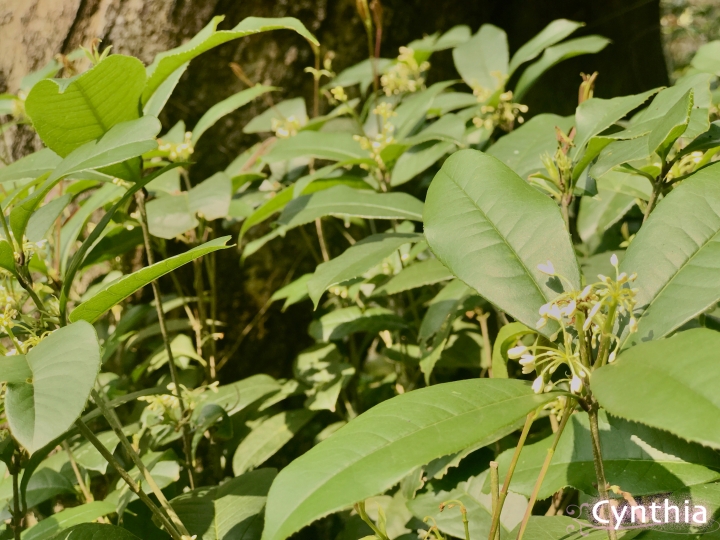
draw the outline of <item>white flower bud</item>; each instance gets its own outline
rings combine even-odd
[[[535,393],[538,394],[542,392],[544,385],[544,381],[542,376],[538,376],[534,381],[532,385],[532,388]]]
[[[562,313],[557,305],[553,305],[550,310],[548,314],[549,317],[558,321],[561,321],[562,317]]]
[[[616,358],[616,351],[612,351],[609,356],[608,359],[608,363],[612,363]]]
[[[571,390],[573,393],[577,393],[582,389],[583,385],[582,379],[581,379],[576,375],[574,375],[571,380],[570,385]]]
[[[576,301],[572,300],[566,307],[561,310],[561,311],[565,316],[569,318],[572,317],[576,310]]]
[[[617,255],[613,253],[610,258],[610,261],[613,266],[616,267],[618,266],[618,259]]]
[[[526,366],[524,365],[534,364],[535,360],[535,356],[531,354],[523,354],[519,361],[520,364]]]
[[[541,264],[536,267],[542,272],[548,275],[554,276],[555,274],[555,270],[553,265],[551,261],[549,259],[545,264]]]
[[[638,325],[637,320],[635,317],[631,317],[629,323],[629,329],[631,333],[635,333],[638,329]]]
[[[512,348],[508,350],[507,355],[508,353],[508,358],[512,359],[516,359],[519,358],[525,354],[528,350],[527,346],[521,345]]]
[[[579,298],[582,300],[584,300],[588,297],[592,290],[592,286],[591,285],[587,285],[582,291]]]

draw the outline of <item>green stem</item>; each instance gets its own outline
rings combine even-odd
[[[605,475],[604,468],[598,422],[598,404],[593,400],[588,411],[593,454],[594,465],[598,484],[598,489],[601,500],[609,500],[608,490],[608,486]],[[607,516],[611,521],[607,530],[609,540],[617,540],[617,535],[612,523],[611,516]]]
[[[81,419],[77,419],[76,425],[81,433],[98,451],[109,464],[113,467],[130,489],[149,508],[153,514],[162,524],[173,539],[174,540],[185,540],[177,530],[169,519],[146,494],[139,485],[120,464],[113,455],[99,440],[95,435]]]
[[[20,503],[19,484],[18,480],[20,469],[20,465],[19,461],[20,455],[16,450],[13,455],[12,460],[13,467],[11,472],[12,476],[13,500],[13,518],[12,520],[14,536],[14,540],[20,540],[24,520],[20,508]]]
[[[119,439],[121,444],[145,479],[165,511],[175,526],[182,535],[191,536],[176,513],[169,503],[142,460],[128,440],[122,429],[122,425],[117,416],[114,409],[109,406],[104,395],[93,388],[91,394],[93,399],[107,421]]]
[[[355,509],[358,514],[361,518],[373,531],[377,537],[381,540],[389,540],[387,536],[381,531],[377,527],[369,517],[365,510],[365,501],[355,504]]]
[[[594,364],[594,368],[599,368],[606,364],[609,354],[613,329],[615,321],[615,317],[617,309],[617,301],[613,300],[609,307],[604,326],[603,325],[600,344],[598,350],[598,355]]]
[[[577,310],[575,318],[575,327],[578,337],[580,348],[580,355],[583,366],[590,368],[591,363],[590,356],[590,349],[588,346],[586,333],[583,328],[586,320],[584,312]]]
[[[650,198],[647,204],[643,218],[643,224],[645,223],[656,204],[662,187],[662,182],[660,178],[655,180]]]
[[[194,489],[195,484],[193,470],[193,462],[191,450],[191,439],[186,417],[187,413],[180,389],[179,379],[168,335],[165,318],[162,306],[162,298],[158,283],[155,279],[152,284],[158,319],[162,337],[168,357],[168,361],[171,377],[174,387],[173,392],[178,401],[182,426],[184,452],[190,487]],[[149,266],[155,263],[151,245],[145,205],[145,194],[143,189],[136,193],[136,198],[141,219],[140,220],[148,262]]]
[[[522,540],[523,536],[532,513],[533,507],[537,499],[541,487],[562,434],[574,408],[574,403],[568,396],[565,408],[563,410],[563,416],[550,448],[548,449],[547,454],[539,475],[537,479],[522,521],[516,540]]]
[[[518,443],[516,447],[505,478],[502,489],[499,494],[498,503],[493,515],[489,536],[489,540],[494,540],[499,531],[500,517],[504,503],[508,493],[511,480],[521,452],[528,435],[531,427],[537,415],[537,411],[533,411],[527,415],[525,423]]]
[[[490,464],[491,494],[491,506],[492,514],[494,515],[497,509],[499,500],[499,464],[493,460]],[[499,529],[495,536],[495,540],[499,540]]]

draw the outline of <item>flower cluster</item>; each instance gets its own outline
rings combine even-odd
[[[194,151],[194,147],[192,143],[192,133],[187,131],[184,135],[184,139],[182,143],[176,143],[166,142],[161,139],[158,139],[158,150],[162,152],[166,152],[167,156],[170,161],[187,161]]]
[[[333,98],[338,102],[343,103],[347,101],[348,97],[343,87],[341,86],[336,86],[330,90]]]
[[[523,104],[516,103],[512,101],[513,95],[512,91],[506,91],[499,96],[499,100],[496,106],[487,104],[483,104],[480,109],[481,114],[473,119],[474,125],[479,128],[483,128],[489,131],[493,130],[497,126],[506,131],[510,131],[514,128],[515,121],[522,124],[525,119],[519,114],[528,112],[528,107]],[[486,102],[489,98],[488,91],[478,86],[474,91],[480,103]]]
[[[288,138],[296,135],[302,126],[299,120],[293,115],[291,115],[284,119],[274,118],[271,121],[271,128],[272,130],[278,138]]]
[[[374,114],[380,117],[382,127],[380,132],[371,139],[365,136],[358,135],[354,135],[353,138],[358,141],[363,149],[369,151],[372,157],[377,163],[382,170],[385,166],[380,153],[389,145],[395,142],[394,135],[395,126],[388,119],[397,115],[390,103],[386,102],[381,102],[373,111]]]
[[[396,95],[403,93],[411,93],[423,88],[425,75],[431,64],[428,61],[418,62],[413,49],[408,47],[400,47],[396,63],[383,74],[381,78],[381,83],[384,92],[387,96]]]
[[[146,412],[158,417],[161,421],[163,420],[178,424],[183,420],[179,416],[179,399],[175,393],[175,384],[171,383],[166,386],[169,393],[139,397],[138,400],[148,402]],[[215,382],[209,385],[199,387],[195,389],[189,389],[181,384],[180,387],[180,393],[187,413],[191,413],[200,402],[207,391],[216,392],[219,382]]]

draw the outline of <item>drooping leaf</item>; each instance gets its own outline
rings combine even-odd
[[[65,194],[54,199],[45,205],[41,207],[30,217],[25,234],[30,242],[38,242],[45,238],[46,235],[66,207],[72,199],[72,194]]]
[[[644,164],[653,153],[649,148],[649,134],[640,137],[624,140],[616,140],[603,147],[598,156],[597,159],[588,172],[594,179],[599,179],[612,171],[617,171],[616,167],[623,164],[637,162]]]
[[[425,234],[431,248],[440,261],[458,277],[476,290],[485,298],[528,326],[535,326],[539,308],[560,293],[560,283],[541,272],[537,267],[550,259],[558,273],[566,277],[575,288],[580,288],[579,269],[570,240],[557,205],[533,188],[497,159],[473,150],[463,150],[451,155],[431,184],[427,194],[424,213]],[[553,329],[544,328],[544,332],[553,333]]]
[[[458,72],[466,83],[473,89],[481,87],[491,92],[504,86],[505,78],[508,73],[509,54],[506,34],[501,28],[485,23],[473,37],[453,50],[453,59]]]
[[[265,468],[243,474],[226,482],[219,486],[199,488],[172,499],[171,504],[191,535],[197,535],[197,540],[259,540],[263,524],[263,512],[268,491],[276,473],[275,469]]]
[[[232,182],[229,176],[225,173],[220,171],[192,188],[188,193],[188,199],[189,209],[191,213],[200,215],[208,220],[213,220],[223,218],[227,215],[231,201],[232,191]]]
[[[515,87],[514,96],[515,100],[521,100],[527,92],[542,74],[555,65],[567,59],[584,54],[591,54],[598,53],[610,43],[610,40],[600,36],[592,35],[577,38],[546,48],[539,60],[528,66],[522,74]]]
[[[626,194],[602,189],[598,189],[598,194],[594,197],[581,197],[577,221],[578,233],[582,240],[586,242],[595,235],[601,235],[613,225],[623,218],[635,204],[635,197]]]
[[[621,271],[638,274],[634,287],[640,289],[636,296],[638,312],[638,331],[629,336],[627,345],[651,339],[660,339],[720,300],[720,276],[718,272],[720,247],[720,164],[713,164],[693,174],[661,201],[630,245],[622,262]]]
[[[22,540],[45,540],[57,538],[56,534],[72,526],[91,522],[102,516],[115,512],[115,505],[104,501],[95,501],[75,507],[66,508],[44,519],[40,522],[23,532],[22,536]],[[68,536],[61,536],[59,537],[68,540],[76,540],[88,538],[94,540],[92,536],[78,536],[72,535],[68,530]],[[133,539],[134,535],[116,536],[119,540]]]
[[[95,381],[100,365],[100,348],[94,328],[84,321],[58,329],[24,355],[33,377],[27,381],[9,383],[5,400],[7,419],[14,437],[31,453],[69,429],[82,412]]]
[[[176,195],[165,195],[149,201],[146,205],[149,232],[153,236],[166,239],[172,239],[191,229],[197,227],[199,223],[194,214],[190,209],[189,199],[187,193],[180,193]]]
[[[409,194],[401,193],[379,193],[368,190],[357,190],[341,184],[312,194],[299,197],[289,202],[286,206],[278,220],[280,225],[290,228],[309,223],[320,217],[330,216],[343,217],[348,216],[372,219],[388,219],[422,221],[423,203]]]
[[[363,310],[356,306],[334,310],[312,322],[307,333],[318,342],[325,342],[339,340],[353,333],[364,332],[375,334],[382,330],[404,329],[407,325],[404,320],[387,308],[373,307]]]
[[[540,32],[519,48],[513,56],[509,64],[508,75],[512,75],[517,68],[524,63],[535,58],[547,48],[563,40],[584,24],[566,19],[558,19],[551,22]]]
[[[56,168],[63,159],[49,148],[45,148],[22,158],[6,166],[0,168],[0,183],[7,182],[13,180],[36,178],[50,172]]]
[[[178,83],[180,79],[190,65],[188,61],[174,70],[160,85],[154,92],[150,98],[144,105],[143,112],[146,115],[158,117],[162,111],[164,107]]]
[[[236,449],[232,462],[233,473],[237,476],[254,469],[262,464],[276,453],[287,443],[311,420],[316,412],[305,409],[298,409],[290,411],[284,411],[263,421],[249,433]]]
[[[105,312],[138,290],[156,279],[197,258],[217,250],[227,248],[226,243],[231,237],[225,236],[205,243],[179,255],[163,260],[124,277],[96,295],[76,307],[70,314],[70,320],[74,322],[81,320],[92,322],[96,320]]]
[[[314,274],[307,284],[309,295],[316,307],[322,295],[328,288],[360,275],[374,267],[404,244],[420,241],[421,235],[410,233],[384,233],[369,236],[349,248],[340,256],[319,265]]]
[[[43,142],[58,155],[64,157],[83,145],[101,137],[117,124],[139,118],[139,100],[146,79],[144,65],[136,58],[120,55],[112,55],[84,73],[71,79],[45,79],[34,85],[26,100],[26,111]]]
[[[282,310],[285,311],[290,306],[309,297],[307,287],[307,282],[311,279],[313,274],[309,273],[301,276],[289,284],[274,292],[270,301],[285,300]]]
[[[654,127],[650,133],[648,140],[649,150],[656,153],[663,159],[665,159],[676,140],[684,133],[688,126],[693,105],[694,99],[693,90],[690,89],[674,104]]]
[[[716,449],[720,448],[720,397],[716,390],[716,382],[720,374],[720,365],[717,361],[717,351],[720,344],[720,333],[703,328],[685,331],[666,339],[643,343],[623,351],[615,362],[592,373],[591,384],[593,391],[601,405],[611,414],[657,428],[666,430],[687,440],[696,442]]]
[[[403,270],[381,286],[376,289],[373,294],[376,296],[383,294],[392,295],[408,290],[429,285],[448,280],[453,278],[453,274],[438,260],[433,258],[428,260],[414,263]]]
[[[434,459],[469,447],[489,444],[513,431],[523,424],[528,413],[555,398],[554,394],[536,395],[525,382],[513,380],[474,379],[432,386],[397,396],[378,405],[358,417],[293,462],[278,475],[269,493],[263,540],[283,540],[306,525],[319,518],[385,491],[418,467]]]
[[[566,134],[573,125],[574,117],[563,117],[552,114],[539,114],[500,139],[487,150],[488,154],[497,158],[518,174],[521,178],[526,179],[532,173],[544,170],[541,158],[543,154],[554,155],[558,145],[555,129],[557,126]]]
[[[350,133],[342,132],[330,132],[302,131],[296,135],[288,138],[278,140],[263,158],[266,163],[273,163],[298,158],[313,158],[337,161],[356,160],[360,163],[376,165],[374,161],[370,159],[369,153],[361,148],[360,143],[354,139]]]
[[[716,481],[720,474],[712,469],[720,466],[720,459],[715,452],[696,444],[688,443],[670,434],[643,425],[606,415],[604,411],[599,412],[599,427],[605,473],[609,485],[616,485],[636,497],[676,491],[684,487]],[[588,416],[583,411],[572,415],[561,437],[538,495],[538,499],[545,499],[560,489],[569,486],[589,494],[596,493],[596,480]],[[554,437],[552,435],[541,441],[524,447],[522,451],[510,485],[512,491],[530,497]],[[499,455],[500,476],[504,477],[512,457],[512,449]]]
[[[231,30],[215,30],[224,17],[216,15],[209,24],[188,42],[178,47],[158,54],[153,61],[147,68],[147,82],[142,90],[142,103],[146,104],[159,86],[181,66],[208,50],[229,41],[250,35],[272,30],[283,29],[294,30],[314,45],[319,45],[315,38],[300,21],[292,17],[274,18],[248,17],[243,20]]]
[[[193,144],[196,144],[203,134],[219,120],[223,117],[252,101],[259,96],[276,89],[275,87],[266,86],[258,85],[239,92],[228,98],[216,104],[206,111],[195,126],[192,132],[192,138]]]

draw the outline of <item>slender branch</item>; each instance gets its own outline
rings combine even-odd
[[[169,367],[174,388],[173,392],[178,400],[178,404],[181,415],[184,451],[190,486],[193,490],[195,485],[193,470],[193,462],[191,450],[191,441],[189,427],[186,421],[186,408],[181,394],[178,374],[168,335],[165,318],[162,306],[162,299],[158,283],[155,279],[152,284],[159,324],[168,359]],[[140,220],[148,262],[149,266],[155,263],[151,245],[145,205],[145,189],[137,191],[136,198],[141,219]]]
[[[492,514],[494,515],[497,509],[499,500],[499,465],[495,460],[490,463],[491,494],[491,506]],[[500,532],[499,529],[496,533],[494,540],[499,540],[500,536]]]
[[[24,516],[21,512],[20,507],[20,501],[19,484],[18,480],[20,469],[20,454],[16,449],[11,460],[13,465],[11,472],[12,476],[13,500],[13,519],[12,521],[15,540],[21,540],[21,534],[24,523]]]
[[[313,45],[312,49],[313,49],[315,60],[314,86],[313,93],[313,116],[315,117],[319,116],[319,103],[320,95],[319,82],[320,76],[319,72],[320,68],[320,50],[319,46]]]
[[[122,425],[113,408],[109,407],[105,396],[93,388],[92,393],[93,399],[110,425],[113,431],[117,436],[121,444],[147,482],[163,508],[175,526],[181,534],[189,536],[189,533],[176,513],[169,503],[142,460],[128,440],[122,429]]]
[[[523,536],[532,513],[533,507],[537,499],[541,487],[548,470],[556,449],[565,427],[571,415],[575,404],[569,397],[566,400],[566,404],[563,410],[563,415],[550,448],[548,449],[547,454],[539,475],[537,479],[522,521],[516,540],[522,540]]]
[[[328,262],[330,259],[327,247],[325,241],[322,226],[321,218],[315,218],[315,224],[319,243],[322,254],[323,260],[324,262]]]
[[[94,501],[94,498],[87,486],[76,462],[73,454],[66,439],[62,443],[63,448],[67,454],[70,463],[86,503]]]
[[[373,531],[377,537],[381,540],[389,540],[385,534],[377,528],[377,527],[368,516],[365,510],[365,503],[364,501],[360,503],[357,503],[354,507],[356,511],[361,518]]]
[[[482,353],[484,358],[482,363],[490,370],[492,366],[492,347],[489,335],[488,324],[487,323],[490,313],[485,313],[480,309],[476,311],[478,320],[480,327],[483,340],[483,349]]]
[[[493,540],[499,531],[500,517],[504,503],[508,493],[511,480],[521,452],[528,435],[531,427],[537,415],[537,410],[528,414],[518,443],[516,447],[505,478],[502,489],[499,494],[498,503],[493,515],[489,537],[488,535],[489,540]]]
[[[650,214],[654,208],[656,204],[659,197],[662,186],[662,182],[661,177],[655,180],[652,193],[646,207],[643,218],[643,224],[646,222]]]
[[[598,404],[593,401],[588,412],[594,464],[598,485],[599,494],[602,500],[609,500],[608,490],[608,486],[605,475],[604,468],[598,422]],[[618,537],[611,521],[607,530],[609,540],[616,540]],[[605,516],[612,521],[612,516]],[[605,506],[601,511],[605,512]]]

